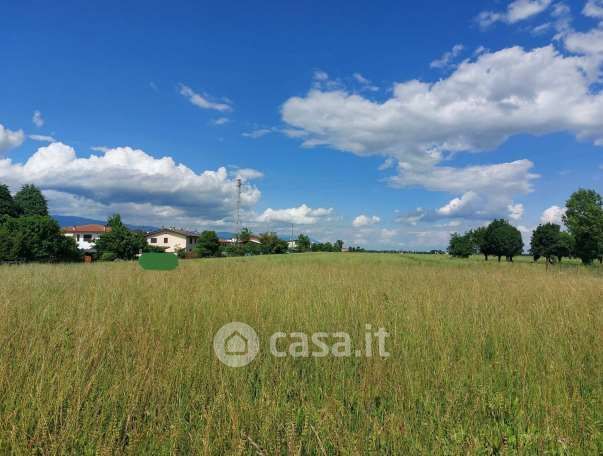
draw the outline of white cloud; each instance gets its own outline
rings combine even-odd
[[[474,202],[480,198],[474,191],[469,191],[461,196],[460,198],[455,198],[445,205],[437,210],[437,214],[445,216],[457,216],[462,215],[467,212],[467,208],[471,208]]]
[[[358,216],[353,220],[352,225],[357,228],[362,227],[378,224],[381,220],[380,217],[376,216],[369,216],[362,214]]]
[[[24,132],[22,130],[12,131],[0,124],[0,154],[9,150],[15,148],[19,146],[24,142],[25,136]]]
[[[44,142],[56,142],[56,140],[54,137],[46,135],[40,135],[33,134],[29,135],[29,138],[35,141]]]
[[[305,203],[300,206],[295,208],[277,209],[268,208],[261,214],[257,217],[256,221],[261,222],[277,222],[289,224],[304,225],[312,225],[317,223],[322,219],[332,213],[333,209],[319,208],[314,209],[307,206]]]
[[[380,155],[398,160],[398,175],[389,180],[393,186],[419,186],[432,190],[448,192],[459,198],[471,191],[476,193],[482,203],[479,209],[482,213],[508,214],[508,206],[512,204],[514,195],[532,191],[530,182],[538,176],[528,172],[533,164],[527,160],[475,167],[457,168],[440,165],[450,153],[475,152],[494,149],[511,137],[520,134],[542,135],[555,132],[571,132],[579,139],[603,145],[603,96],[598,88],[601,60],[592,56],[564,55],[551,45],[530,50],[514,47],[494,52],[484,52],[473,60],[465,61],[447,78],[431,83],[413,80],[394,84],[391,98],[381,101],[376,101],[342,90],[320,90],[313,88],[305,96],[289,98],[282,107],[282,120],[299,133],[303,147],[325,146],[361,156]]]
[[[329,79],[329,75],[325,71],[317,69],[317,70],[314,71],[313,75],[313,79],[317,81],[326,81]]]
[[[149,205],[157,209],[148,213],[176,211],[183,217],[207,220],[218,220],[230,217],[234,210],[236,198],[236,187],[234,177],[223,167],[216,170],[197,173],[182,164],[178,164],[170,157],[155,158],[141,150],[123,147],[109,149],[101,155],[92,155],[87,158],[79,158],[73,148],[61,143],[53,143],[47,146],[39,148],[24,164],[14,163],[9,159],[0,159],[0,180],[15,188],[26,183],[35,184],[45,191],[60,192],[63,201],[85,199],[89,207],[93,203],[100,207],[113,207],[118,204],[127,207],[145,207]],[[245,185],[242,194],[242,207],[249,207],[258,202],[261,193],[255,186]],[[249,178],[255,177],[247,170],[243,170]]]
[[[565,47],[570,51],[575,53],[588,55],[603,54],[603,29],[599,28],[597,29],[593,29],[587,32],[572,32],[566,35],[564,41]]]
[[[247,132],[242,133],[242,136],[253,139],[257,139],[262,137],[273,132],[273,129],[267,128],[261,128],[259,129],[258,129]]]
[[[562,223],[562,218],[566,211],[566,208],[554,205],[543,211],[543,212],[540,218],[541,223],[553,223],[561,225]]]
[[[475,61],[465,61],[447,78],[431,84],[414,80],[395,84],[392,97],[381,103],[339,90],[332,91],[310,90],[305,97],[291,97],[282,107],[282,119],[297,130],[305,131],[304,147],[325,145],[360,155],[379,155],[391,156],[408,163],[427,164],[440,161],[442,151],[460,152],[494,149],[510,136],[522,133],[541,134],[560,131],[571,131],[583,139],[603,140],[603,126],[598,120],[603,116],[603,97],[590,89],[598,81],[599,63],[591,58],[561,55],[552,45],[530,51],[515,47],[492,53],[481,54]]]
[[[259,179],[265,176],[263,173],[257,170],[248,168],[236,168],[233,172],[237,178],[240,178],[245,181]]]
[[[367,90],[375,92],[379,90],[377,86],[372,84],[372,82],[361,74],[359,73],[355,73],[352,75],[355,81],[362,86],[362,90]]]
[[[543,12],[551,5],[552,0],[515,0],[508,5],[506,11],[502,12],[485,11],[480,13],[477,18],[479,24],[483,29],[488,27],[496,22],[502,22],[510,24],[525,20]]]
[[[195,92],[189,87],[181,83],[180,88],[180,94],[185,97],[188,98],[191,103],[196,106],[203,109],[218,110],[216,111],[225,112],[232,111],[231,105],[227,103],[212,102],[207,99],[207,96],[203,96]]]
[[[41,127],[44,125],[45,121],[40,111],[38,110],[36,110],[33,114],[32,121],[36,127]]]
[[[584,15],[590,17],[599,19],[603,19],[603,0],[588,0],[584,7],[583,11],[582,11]]]
[[[524,208],[523,204],[519,203],[517,204],[510,204],[507,206],[509,213],[509,217],[513,220],[520,220],[522,217],[524,212]]]
[[[229,122],[230,121],[228,118],[224,117],[220,117],[218,118],[217,118],[212,121],[213,125],[220,126],[218,125],[223,125]]]
[[[430,66],[431,68],[444,69],[453,66],[452,63],[457,56],[463,51],[464,47],[462,44],[457,44],[453,46],[452,50],[445,53],[438,59],[431,62]]]

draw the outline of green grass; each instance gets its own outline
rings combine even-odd
[[[136,263],[0,266],[0,453],[139,454],[364,454],[370,452],[397,454],[492,454],[496,453],[603,454],[603,278],[600,267],[588,269],[571,263],[545,271],[544,264],[483,262],[479,259],[453,260],[446,257],[374,254],[311,254],[264,257],[184,261],[176,271],[143,271]],[[267,353],[267,338],[276,331],[347,331],[354,341],[362,340],[365,323],[392,333],[386,345],[390,358],[274,358]],[[213,356],[213,333],[225,323],[236,320],[251,324],[262,339],[262,351],[248,367],[235,369],[224,366]]]

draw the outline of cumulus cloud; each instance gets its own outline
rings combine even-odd
[[[52,195],[62,194],[62,200],[77,201],[86,201],[86,206],[90,206],[92,201],[98,207],[114,207],[119,204],[128,207],[146,207],[150,205],[160,212],[166,214],[175,211],[184,216],[200,220],[218,220],[232,216],[236,200],[236,178],[223,167],[198,173],[168,157],[156,158],[141,150],[125,147],[108,149],[100,155],[92,155],[86,158],[78,157],[73,147],[60,143],[53,143],[39,149],[24,163],[14,163],[9,159],[0,159],[0,180],[15,189],[26,183],[34,184]],[[241,197],[243,207],[250,207],[259,201],[260,192],[255,186],[245,185]],[[249,178],[257,177],[247,170],[243,170]]]
[[[513,220],[520,220],[522,217],[524,212],[524,208],[523,204],[519,203],[517,204],[511,204],[507,206],[507,208],[509,212],[509,217]]]
[[[603,19],[603,0],[588,0],[584,7],[582,12],[586,16],[598,19]]]
[[[540,134],[561,131],[571,131],[581,138],[603,142],[603,96],[590,88],[598,82],[599,64],[593,58],[561,55],[553,45],[528,51],[516,46],[496,52],[480,54],[475,61],[465,61],[447,78],[431,84],[415,80],[394,84],[392,97],[382,102],[373,101],[341,90],[327,91],[312,89],[305,97],[291,97],[282,107],[282,119],[291,126],[306,133],[303,144],[307,147],[324,145],[361,155],[379,154],[394,157],[404,162],[432,163],[440,160],[442,151],[462,152],[494,149],[512,135],[523,133]]]
[[[486,28],[497,22],[503,22],[509,24],[513,24],[517,22],[525,20],[541,13],[547,9],[551,4],[553,0],[515,0],[508,5],[506,10],[501,12],[487,11],[482,12],[477,16],[477,21],[482,28]]]
[[[357,228],[373,225],[377,224],[381,221],[380,217],[376,216],[369,216],[362,214],[358,216],[353,220],[352,225]]]
[[[320,90],[313,87],[305,96],[289,98],[282,107],[282,120],[298,133],[304,147],[326,146],[361,156],[381,155],[398,161],[398,174],[388,180],[392,185],[400,187],[417,186],[431,190],[448,192],[465,201],[471,197],[467,192],[474,192],[473,204],[463,206],[485,214],[502,214],[507,217],[515,195],[528,193],[532,188],[531,183],[537,176],[529,171],[533,164],[527,160],[465,168],[442,166],[442,162],[453,154],[494,149],[514,135],[523,134],[542,135],[555,132],[571,132],[579,139],[603,145],[603,96],[598,86],[602,60],[589,55],[564,55],[551,45],[531,50],[514,47],[494,52],[484,52],[473,59],[462,62],[449,77],[430,83],[413,80],[394,84],[391,98],[381,101],[371,100],[360,95],[342,90]]]
[[[595,54],[603,55],[603,29],[598,28],[585,32],[572,32],[566,35],[564,41],[565,47],[571,52],[587,55],[597,55]]]
[[[312,225],[317,223],[321,220],[328,216],[333,212],[333,208],[311,208],[305,204],[302,204],[301,206],[293,208],[281,209],[276,209],[268,208],[261,214],[257,216],[256,221],[259,222],[276,222],[299,225]]]
[[[24,132],[22,130],[12,131],[0,124],[0,153],[2,153],[19,146],[24,142],[25,136]]]
[[[232,111],[232,106],[228,103],[213,102],[208,100],[208,97],[199,94],[189,87],[181,83],[180,88],[180,94],[185,97],[194,105],[200,108],[214,110],[224,112]]]
[[[463,51],[464,47],[462,44],[457,44],[453,46],[452,50],[445,53],[438,59],[431,62],[430,66],[431,68],[444,69],[453,66],[452,63],[457,56]]]
[[[45,121],[40,111],[39,110],[35,110],[33,114],[32,121],[36,127],[41,127],[44,125]]]
[[[553,223],[561,225],[562,223],[562,218],[566,211],[567,208],[554,205],[543,211],[543,212],[540,218],[541,223]]]

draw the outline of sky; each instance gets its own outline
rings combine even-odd
[[[236,180],[241,179],[241,221],[255,232],[305,233],[320,241],[344,240],[347,245],[376,249],[423,250],[446,247],[451,232],[461,232],[502,216],[519,228],[527,244],[531,230],[544,221],[560,222],[568,196],[579,187],[603,191],[603,0],[434,1],[413,2],[369,1],[161,2],[157,1],[49,2],[20,0],[4,3],[0,22],[0,180],[14,192],[29,182],[43,189],[53,215],[70,215],[102,220],[117,211],[127,223],[225,231],[235,230]]]

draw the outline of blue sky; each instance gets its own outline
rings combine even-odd
[[[508,218],[526,234],[542,220],[558,220],[569,193],[582,186],[602,191],[603,100],[600,74],[603,62],[603,1],[518,0],[461,2],[426,1],[415,4],[386,2],[179,2],[87,2],[8,2],[0,18],[0,179],[14,190],[31,181],[44,190],[53,213],[102,219],[117,210],[127,222],[203,229],[232,230],[236,177],[244,178],[242,221],[256,231],[307,232],[315,238],[374,248],[421,249],[444,247],[450,232],[478,226],[497,216]]]

